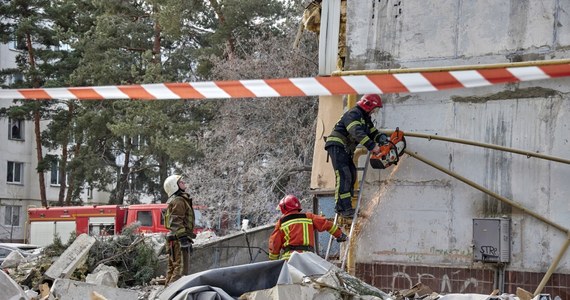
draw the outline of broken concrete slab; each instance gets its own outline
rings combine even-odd
[[[491,297],[488,295],[478,294],[457,294],[453,293],[451,294],[441,295],[441,297],[437,300],[487,300]],[[492,299],[511,300],[519,300],[513,297],[513,295],[509,295],[505,294],[504,295],[496,296],[491,296],[492,297],[496,297]]]
[[[130,290],[117,288],[113,288],[106,286],[98,285],[66,279],[56,279],[51,289],[49,300],[64,300],[85,299],[89,299],[94,291],[107,299],[136,300],[138,300],[139,294],[138,292]]]
[[[0,289],[2,295],[2,299],[13,299],[22,300],[20,299],[26,300],[30,299],[25,293],[23,289],[7,274],[4,271],[0,270]]]
[[[0,268],[4,269],[5,268],[15,268],[26,259],[24,257],[19,251],[13,251],[8,254],[8,255],[4,260],[0,266]]]
[[[94,284],[99,285],[103,285],[116,288],[118,283],[119,275],[119,271],[114,267],[101,264],[96,267],[94,271],[86,276],[85,282]]]
[[[27,295],[28,298],[33,299],[37,299],[37,298],[39,294],[39,293],[33,290],[27,290],[23,292]]]
[[[383,300],[380,298],[369,295],[362,296],[356,295],[347,295],[336,289],[325,287],[319,287],[312,284],[287,284],[285,285],[277,285],[273,288],[245,293],[239,297],[239,300],[290,300],[313,299],[321,300],[332,299],[345,299],[347,296],[354,300]]]
[[[86,260],[88,254],[90,249],[96,241],[96,239],[86,234],[80,234],[75,240],[64,252],[50,267],[45,273],[44,276],[50,279],[69,278],[75,269]]]
[[[275,287],[268,289],[250,292],[246,293],[239,297],[239,300],[289,300],[310,299],[314,299],[318,291],[311,287],[298,284],[290,284],[286,285],[276,285]]]

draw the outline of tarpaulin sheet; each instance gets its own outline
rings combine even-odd
[[[325,283],[326,278],[322,283],[331,288],[345,291],[351,294],[374,295],[379,296],[375,299],[389,299],[389,296],[378,289],[363,282],[341,270],[336,266],[313,253],[298,253],[294,252],[287,263],[285,260],[262,262],[209,270],[183,277],[172,284],[161,293],[159,300],[231,300],[239,298],[244,293],[269,289],[278,285],[302,283],[305,277],[316,278],[322,278],[327,276],[332,279]]]
[[[186,276],[181,278],[167,287],[161,294],[159,298],[161,300],[224,300],[231,300],[236,299],[245,292],[267,289],[279,284],[291,284],[291,279],[288,270],[286,262],[282,261],[270,261],[209,270]]]

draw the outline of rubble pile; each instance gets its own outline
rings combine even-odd
[[[536,300],[551,299],[535,297],[529,292],[518,289],[516,295],[506,294],[498,295],[498,289],[488,295],[470,294],[454,294],[440,295],[420,282],[408,289],[389,293],[385,293],[347,273],[313,253],[296,253],[287,261],[268,261],[208,270],[183,277],[165,288],[163,275],[166,270],[164,247],[164,236],[159,234],[144,235],[131,230],[120,236],[94,237],[83,234],[64,245],[58,240],[38,254],[25,257],[16,251],[12,252],[0,266],[0,299],[47,300],[68,300],[78,299],[109,300],[113,299],[130,300],[146,299],[155,300],[197,299],[246,300],[310,300],[314,299],[387,300]],[[200,237],[196,240],[199,245],[216,237]],[[561,300],[557,297],[550,300]]]
[[[43,249],[41,253],[24,258],[21,254],[15,251],[10,254],[0,267],[3,275],[11,279],[5,281],[6,291],[12,291],[10,296],[18,296],[14,299],[86,299],[88,294],[94,299],[146,299],[146,295],[159,288],[142,288],[161,272],[159,261],[164,260],[163,250],[164,238],[161,234],[145,235],[136,233],[133,227],[120,236],[99,237],[97,238],[83,234],[69,241],[69,245],[63,245],[58,239],[51,245]]]

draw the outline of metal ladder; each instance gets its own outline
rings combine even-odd
[[[357,221],[362,195],[362,190],[365,178],[366,178],[367,171],[371,154],[371,152],[368,152],[359,186],[357,201],[353,218],[351,222],[350,229],[347,242],[350,243],[354,230],[355,225]],[[347,246],[342,256],[340,256],[341,260],[341,269],[345,268],[346,259],[348,254],[349,247]],[[330,249],[332,245],[333,236],[330,235],[327,248],[325,255],[325,260],[328,260],[330,252]],[[338,214],[335,214],[334,223],[336,225],[339,217]]]

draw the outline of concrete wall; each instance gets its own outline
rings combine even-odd
[[[267,225],[258,227],[245,231],[232,234],[202,245],[195,245],[191,258],[190,274],[191,274],[215,268],[225,267],[264,261],[268,261],[268,239],[273,230],[274,225]]]
[[[376,1],[348,2],[348,70],[460,65],[568,58],[570,42],[570,2],[553,0],[523,1],[456,1],[386,0]],[[370,265],[433,266],[449,268],[488,268],[472,261],[472,218],[506,216],[512,219],[511,261],[506,267],[507,272],[532,272],[544,274],[568,237],[564,233],[465,184],[407,155],[398,165],[387,170],[370,172],[364,190],[366,218],[362,223],[357,252],[357,262],[361,265],[360,272],[374,280],[374,270]],[[569,79],[555,79],[490,87],[415,94],[384,95],[384,108],[376,120],[379,127],[392,129],[398,126],[405,131],[424,133],[478,141],[566,158],[570,158],[570,126],[567,120],[570,110]],[[570,227],[570,187],[567,183],[570,172],[570,165],[470,146],[408,137],[409,149],[506,197],[565,227]],[[463,291],[477,290],[475,282],[484,280],[468,274],[448,289],[443,278],[433,285],[445,292],[460,292],[460,286],[471,286]],[[556,270],[557,274],[570,274],[570,254],[566,253]],[[547,286],[564,298],[570,291],[559,289],[568,285],[550,282]],[[528,286],[518,285],[533,291],[542,277],[537,275]],[[422,277],[412,271],[410,282],[416,282]],[[377,280],[376,284],[385,290],[390,286]],[[407,274],[400,269],[392,274]],[[469,275],[475,280],[469,285]]]

